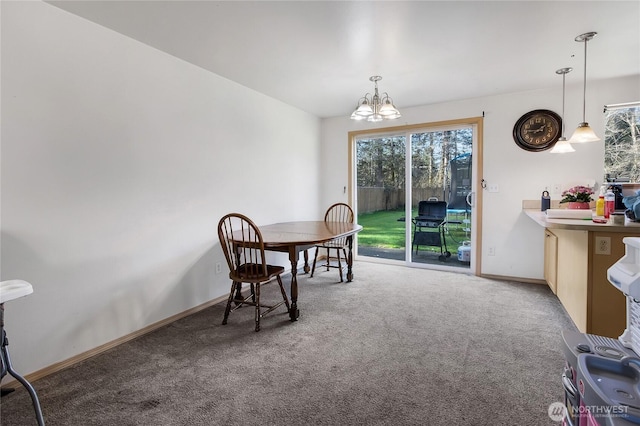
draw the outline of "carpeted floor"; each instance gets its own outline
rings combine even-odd
[[[336,270],[317,272],[313,279],[300,274],[299,321],[291,323],[283,308],[262,319],[262,331],[253,332],[253,310],[245,307],[231,314],[228,325],[221,326],[224,304],[220,304],[35,382],[47,425],[417,425],[555,425],[547,413],[549,405],[562,399],[561,375],[564,362],[561,350],[561,329],[575,329],[558,300],[546,286],[489,280],[468,275],[356,261],[353,283],[338,283]],[[21,388],[2,399],[1,424],[5,426],[36,424],[27,393]],[[263,297],[277,297],[277,286],[270,285],[263,288]]]

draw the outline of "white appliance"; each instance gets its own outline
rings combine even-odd
[[[566,330],[562,333],[566,363],[562,381],[564,390],[564,403],[566,408],[562,422],[563,426],[623,426],[640,424],[640,392],[623,392],[625,385],[631,382],[635,390],[640,379],[640,237],[626,237],[622,239],[625,246],[625,255],[607,270],[607,277],[611,284],[626,296],[627,318],[626,329],[618,339]]]
[[[624,346],[632,349],[636,354],[640,354],[640,237],[624,237],[623,242],[625,245],[625,255],[607,270],[607,277],[611,284],[623,293],[626,297],[627,313],[627,327],[619,339]]]

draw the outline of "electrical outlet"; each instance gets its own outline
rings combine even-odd
[[[493,184],[488,186],[488,192],[495,193],[499,192],[499,186],[497,184]]]
[[[552,193],[555,194],[561,194],[561,185],[559,184],[553,184],[552,189],[553,187]]]
[[[595,237],[595,254],[604,255],[610,255],[611,253],[611,238],[609,237],[597,237],[599,236]]]
[[[222,267],[220,262],[217,262],[215,266],[215,270],[216,274],[218,274],[222,272]]]
[[[488,255],[491,256],[495,256],[495,247],[489,247],[488,250]]]

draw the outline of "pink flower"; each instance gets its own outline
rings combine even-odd
[[[574,202],[591,202],[591,196],[595,192],[589,187],[579,185],[566,190],[562,194],[563,198],[559,203]]]

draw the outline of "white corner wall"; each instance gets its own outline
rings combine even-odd
[[[1,2],[2,59],[1,78],[1,279],[25,279],[34,285],[34,295],[6,303],[6,323],[16,369],[25,375],[72,357],[227,293],[230,285],[224,264],[222,274],[215,274],[215,263],[224,262],[217,238],[217,220],[228,211],[239,211],[253,218],[259,225],[288,220],[315,220],[321,217],[319,166],[315,160],[320,154],[320,119],[42,2]],[[286,256],[277,261],[287,264]]]
[[[482,220],[481,274],[539,280],[543,280],[543,229],[522,213],[522,200],[539,200],[544,189],[559,183],[564,190],[587,179],[595,180],[598,185],[602,183],[604,176],[604,146],[602,142],[576,146],[576,153],[555,156],[547,152],[529,152],[517,147],[511,134],[515,123],[525,112],[537,109],[549,109],[562,114],[562,85],[559,79],[559,85],[550,89],[517,93],[402,109],[401,100],[397,100],[403,117],[394,123],[380,123],[378,127],[398,126],[474,117],[485,115],[483,122],[483,177],[487,184],[498,185],[498,193],[482,192],[483,203]],[[377,127],[367,123],[355,122],[346,117],[323,120],[322,129],[323,162],[322,166],[323,186],[321,204],[327,205],[337,198],[348,181],[348,132]],[[599,136],[604,138],[604,124],[603,105],[640,100],[640,75],[606,81],[590,81],[588,86],[586,118]],[[565,120],[567,139],[582,120],[582,78],[577,78],[571,84],[567,83]],[[488,247],[495,248],[495,256],[487,256]],[[561,199],[560,194],[552,194],[552,199]]]

